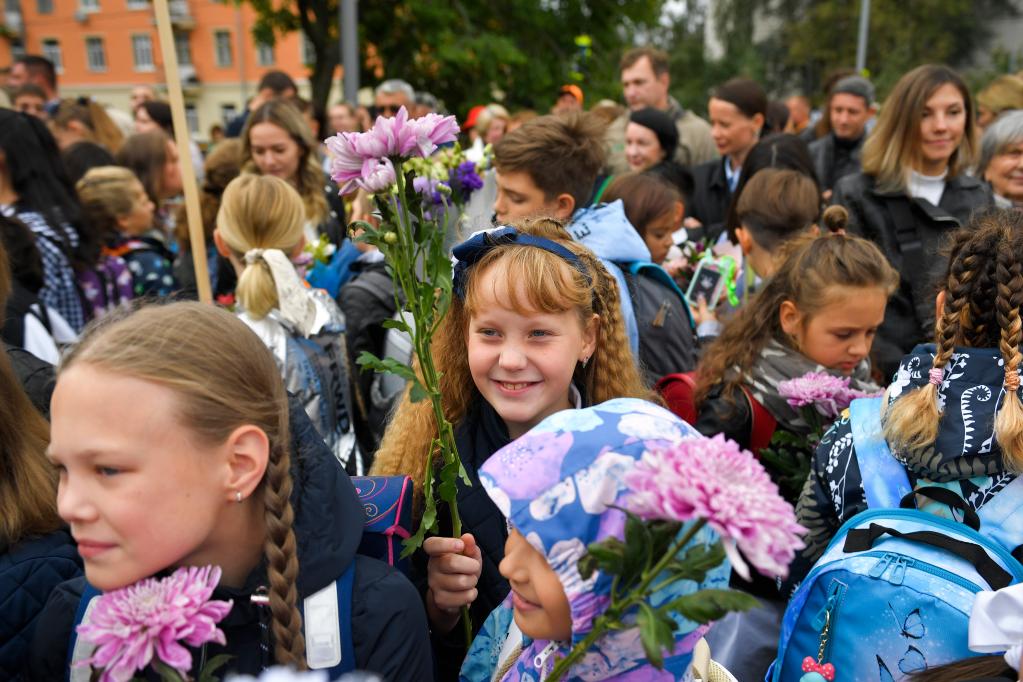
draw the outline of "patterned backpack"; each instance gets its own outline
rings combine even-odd
[[[1017,477],[976,511],[950,489],[936,486],[912,488],[905,468],[892,454],[882,436],[880,398],[854,400],[850,408],[853,439],[868,507],[843,525],[790,600],[784,616],[777,659],[767,677],[774,682],[868,681],[890,682],[929,668],[976,655],[968,649],[968,624],[976,592],[999,589],[1023,581],[1023,566],[1019,561],[1023,539],[1023,477]],[[917,509],[914,501],[923,497],[959,511],[962,522]]]

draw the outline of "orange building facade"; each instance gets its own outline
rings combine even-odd
[[[89,96],[102,103],[128,112],[130,91],[136,86],[148,83],[159,93],[165,92],[164,66],[153,10],[150,0],[5,0],[4,24],[0,31],[0,66],[7,66],[19,53],[43,54],[58,66],[58,84],[61,97]],[[190,131],[196,139],[207,140],[210,127],[241,112],[264,72],[275,68],[289,74],[308,96],[307,60],[312,58],[302,35],[297,32],[278,37],[275,46],[257,44],[250,33],[256,16],[250,7],[211,0],[169,0],[177,58],[183,85]]]

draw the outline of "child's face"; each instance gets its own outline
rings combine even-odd
[[[62,374],[53,395],[50,458],[59,468],[58,512],[68,524],[82,555],[88,580],[101,590],[118,589],[171,566],[221,564],[212,548],[225,541],[216,539],[217,522],[223,510],[234,502],[223,488],[225,454],[191,441],[176,417],[178,398],[172,390],[154,383],[113,373],[87,364],[77,364]]]
[[[143,234],[151,228],[155,206],[148,196],[141,182],[135,180],[132,185],[132,210],[128,213],[117,217],[119,230],[126,234],[134,236]]]
[[[666,258],[670,249],[674,242],[674,232],[678,225],[682,212],[682,202],[676,202],[676,207],[651,221],[645,226],[644,241],[650,252],[652,263],[662,264]]]
[[[497,264],[483,272],[477,283],[479,293],[479,312],[470,319],[467,342],[469,367],[474,383],[487,401],[498,413],[506,424],[511,438],[517,438],[551,414],[570,407],[569,388],[577,363],[592,355],[596,346],[597,317],[584,329],[576,311],[570,310],[555,314],[538,312],[522,315],[507,307],[507,294],[495,296],[495,287],[508,288],[506,269]],[[524,283],[520,283],[519,300],[525,300]]]
[[[780,313],[780,320],[783,331],[794,339],[799,351],[814,362],[847,375],[869,354],[877,329],[883,321],[887,300],[886,292],[881,287],[828,287],[824,293],[830,302],[810,317],[805,316],[791,301],[782,302]]]
[[[549,565],[544,555],[531,545],[517,530],[512,529],[506,542],[505,555],[499,566],[500,573],[508,580],[511,586],[515,621],[524,634],[534,639],[560,641],[569,641],[571,637],[571,616],[569,604],[561,581]]]
[[[569,196],[564,194],[549,200],[542,189],[536,185],[531,175],[525,171],[496,172],[497,196],[493,208],[498,221],[503,224],[519,219],[538,216],[546,216],[566,221],[571,215],[575,205],[568,205],[563,198]]]

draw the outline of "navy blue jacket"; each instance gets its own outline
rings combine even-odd
[[[351,480],[317,434],[300,404],[291,400],[292,453],[291,469],[294,483],[291,499],[294,509],[299,571],[296,583],[299,601],[334,582],[351,562],[355,562],[351,626],[357,669],[376,673],[388,681],[432,679],[432,667],[429,637],[425,612],[416,589],[400,572],[375,559],[356,554],[364,523],[364,512]],[[253,571],[241,589],[217,588],[214,599],[234,599],[234,607],[221,623],[227,639],[227,646],[209,645],[206,650],[206,660],[223,652],[233,657],[218,674],[236,673],[254,675],[272,664],[272,651],[264,655],[260,645],[260,617],[268,617],[264,607],[253,605],[249,599],[258,587],[268,584],[262,566]],[[69,637],[85,579],[78,579],[61,585],[46,605],[32,649],[30,672],[33,680],[63,680]],[[192,655],[197,665],[201,656]]]
[[[72,538],[65,530],[21,542],[9,548],[0,549],[0,680],[17,680],[27,658],[27,652],[43,607],[52,592],[63,582],[82,574],[82,565]]]

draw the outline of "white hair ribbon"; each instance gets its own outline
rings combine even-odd
[[[981,653],[995,653],[1005,651],[1006,664],[1019,671],[1021,654],[1023,654],[1023,584],[1017,584],[993,592],[989,591],[980,592],[976,595],[969,623],[969,649]]]
[[[316,306],[298,275],[293,264],[284,252],[279,249],[264,249],[254,248],[245,253],[245,262],[251,266],[260,260],[266,263],[272,274],[278,297],[278,310],[281,318],[304,336],[308,336],[315,324]]]

